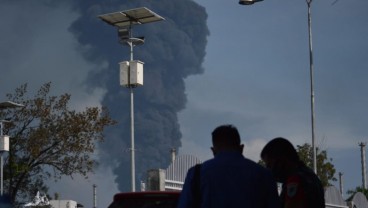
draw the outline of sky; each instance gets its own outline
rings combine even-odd
[[[210,144],[210,133],[217,126],[223,124],[234,124],[239,130],[245,145],[244,155],[255,161],[259,161],[259,154],[263,146],[272,138],[280,136],[287,138],[296,146],[311,142],[309,57],[308,40],[307,9],[306,1],[301,0],[268,0],[249,6],[239,5],[237,0],[196,0],[195,2],[204,7],[207,13],[207,23],[210,34],[207,39],[206,54],[203,64],[204,74],[189,76],[185,79],[186,106],[178,115],[182,139],[179,154],[192,154],[203,160],[211,158]],[[328,157],[332,158],[337,172],[343,172],[344,191],[361,185],[361,170],[359,142],[367,142],[368,104],[368,14],[368,2],[364,0],[313,0],[312,5],[312,24],[315,95],[315,121],[316,143],[319,148],[327,150]],[[27,81],[30,90],[37,90],[41,84],[52,80],[54,94],[67,92],[72,94],[72,106],[76,109],[100,105],[106,91],[103,87],[90,89],[86,83],[90,73],[106,67],[107,63],[103,62],[97,63],[88,61],[79,51],[89,49],[80,44],[69,28],[79,15],[67,2],[52,6],[43,4],[35,0],[1,0],[0,5],[0,99],[4,101],[6,94]],[[88,207],[92,207],[92,185],[97,184],[97,199],[98,207],[107,207],[118,190],[112,170],[103,166],[86,180],[77,176],[73,179],[65,178],[57,182],[50,181],[51,193],[58,192],[62,198],[75,200]],[[122,48],[121,54],[129,53],[127,49]]]

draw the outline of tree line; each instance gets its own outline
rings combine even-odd
[[[97,163],[96,159],[92,157],[95,152],[97,143],[104,141],[104,131],[107,127],[117,123],[110,116],[107,108],[93,107],[87,107],[81,111],[77,111],[70,109],[69,104],[71,99],[71,95],[66,93],[56,96],[50,95],[51,83],[44,83],[33,97],[29,97],[28,89],[26,84],[16,88],[14,93],[6,94],[7,100],[24,105],[24,107],[15,109],[11,108],[0,111],[0,118],[7,118],[9,122],[4,123],[4,134],[10,135],[10,150],[5,158],[4,173],[4,192],[10,196],[12,202],[17,206],[26,201],[32,200],[37,191],[41,191],[47,193],[48,188],[44,181],[51,179],[57,180],[64,176],[72,177],[76,175],[80,175],[87,177],[88,173],[92,172]]]

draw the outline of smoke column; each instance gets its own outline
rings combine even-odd
[[[136,188],[139,180],[145,180],[145,174],[148,169],[155,168],[166,168],[170,162],[170,148],[180,149],[181,143],[181,133],[177,113],[185,108],[186,102],[185,86],[184,79],[190,75],[203,73],[202,63],[205,56],[205,49],[209,32],[206,24],[207,16],[205,8],[190,0],[127,0],[123,1],[113,0],[100,1],[94,0],[87,1],[72,1],[74,8],[81,16],[73,24],[70,29],[82,45],[81,51],[89,61],[100,64],[104,63],[106,67],[99,71],[91,72],[89,76],[89,86],[106,88],[107,92],[103,100],[103,105],[108,107],[112,116],[120,123],[106,131],[106,140],[100,147],[101,158],[99,163],[112,166],[120,191],[128,191],[130,187],[130,155],[128,150],[130,146],[130,103],[129,90],[119,85],[119,62],[129,60],[129,48],[118,44],[117,29],[101,21],[97,15],[140,7],[146,7],[157,13],[167,20],[133,27],[133,36],[145,36],[145,45],[134,47],[134,59],[144,61],[144,86],[134,89],[135,97],[135,135],[136,157]]]

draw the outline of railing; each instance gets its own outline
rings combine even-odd
[[[180,181],[169,180],[165,180],[165,190],[174,190],[181,191],[184,183]]]
[[[326,208],[349,208],[349,206],[341,205],[337,205],[326,203],[325,206],[326,204]]]

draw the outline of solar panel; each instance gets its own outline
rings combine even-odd
[[[138,8],[124,11],[116,12],[101,15],[97,16],[104,21],[109,24],[120,28],[129,27],[130,25],[143,24],[158,21],[164,20],[164,18],[150,10],[145,7],[140,7],[142,8]]]

